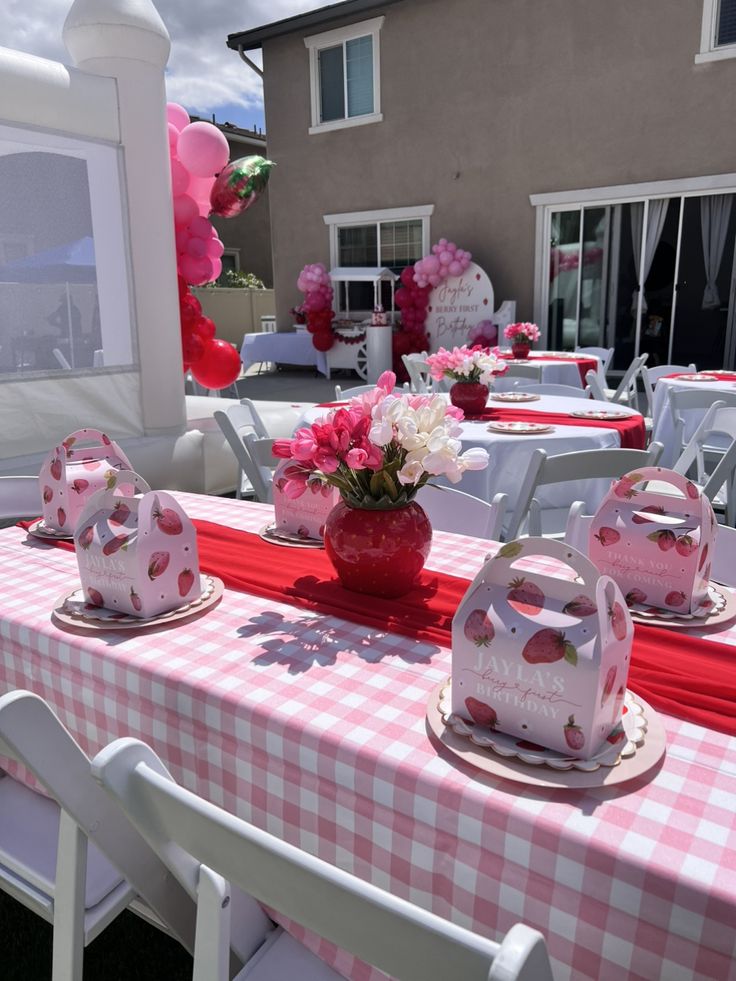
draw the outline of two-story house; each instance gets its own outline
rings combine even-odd
[[[269,188],[278,318],[288,323],[288,308],[300,297],[294,283],[304,263],[400,267],[423,256],[441,235],[454,240],[488,271],[498,297],[516,298],[521,319],[534,318],[547,332],[547,343],[616,345],[616,367],[624,367],[635,352],[650,351],[650,363],[696,361],[702,368],[733,362],[736,344],[734,258],[736,231],[736,0],[452,0],[349,0],[228,37],[228,46],[244,54],[262,48],[268,152],[277,163]]]

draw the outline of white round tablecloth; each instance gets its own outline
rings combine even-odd
[[[658,465],[671,468],[680,454],[680,447],[675,445],[675,436],[673,419],[669,408],[669,393],[675,390],[706,390],[714,396],[713,401],[717,401],[718,392],[733,395],[736,391],[736,373],[732,381],[690,382],[683,378],[661,378],[655,386],[652,411],[653,415],[653,430],[652,439],[663,444],[664,450]],[[687,443],[704,417],[706,410],[692,409],[684,413],[685,423],[684,439]],[[718,441],[715,437],[712,444],[717,445]]]
[[[532,450],[542,447],[550,456],[578,450],[621,446],[619,435],[615,429],[572,425],[556,426],[552,432],[536,435],[500,434],[488,430],[486,421],[463,421],[461,438],[464,448],[482,446],[489,453],[489,465],[484,471],[467,471],[458,485],[452,485],[465,492],[489,501],[500,491],[509,495],[509,507],[513,508],[517,492],[526,473]],[[584,500],[588,509],[594,509],[609,487],[611,480],[593,480],[585,482],[573,481],[546,489],[538,498],[542,507],[563,508],[577,500]],[[497,402],[488,404],[497,408],[520,409],[543,412],[566,413],[583,410],[611,410],[609,403],[556,396],[541,396],[538,401],[514,404]],[[331,411],[326,407],[314,406],[304,413],[298,425],[308,424]]]
[[[541,383],[550,384],[562,384],[578,388],[584,388],[585,386],[581,378],[578,362],[573,358],[567,360],[545,359],[542,352],[531,352],[530,358],[525,362],[533,366],[541,365]],[[498,391],[507,391],[514,387],[517,379],[507,374],[496,377],[493,388]],[[591,360],[593,356],[585,355],[586,359]]]

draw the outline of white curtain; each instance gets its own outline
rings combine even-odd
[[[651,199],[649,203],[647,229],[645,243],[645,252],[642,265],[641,245],[644,208],[644,202],[636,202],[631,204],[631,225],[633,257],[638,280],[642,293],[642,313],[646,313],[648,308],[643,292],[645,283],[648,276],[656,249],[662,234],[669,204],[669,199]],[[637,302],[637,293],[635,289],[632,299],[632,313],[636,314]]]
[[[716,282],[722,261],[732,204],[733,195],[714,195],[701,198],[701,230],[706,282],[702,303],[702,309],[714,309],[720,306],[720,298]]]

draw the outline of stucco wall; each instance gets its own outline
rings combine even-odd
[[[381,36],[382,123],[311,135],[308,53],[299,34],[264,44],[266,113],[269,153],[277,162],[269,187],[278,321],[289,324],[288,310],[300,297],[294,282],[304,262],[330,261],[325,214],[434,203],[431,240],[445,235],[469,250],[491,276],[497,298],[517,298],[519,317],[532,317],[535,215],[528,196],[533,193],[731,172],[736,164],[736,59],[697,66],[703,0],[452,0],[408,0],[370,13],[386,17]],[[325,25],[326,30],[352,22],[344,19]]]

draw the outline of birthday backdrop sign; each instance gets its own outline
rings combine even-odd
[[[483,269],[472,262],[461,275],[447,278],[433,289],[429,297],[426,331],[429,338],[429,350],[435,352],[441,347],[451,348],[465,344],[470,330],[481,321],[493,319],[494,295],[491,281]]]

